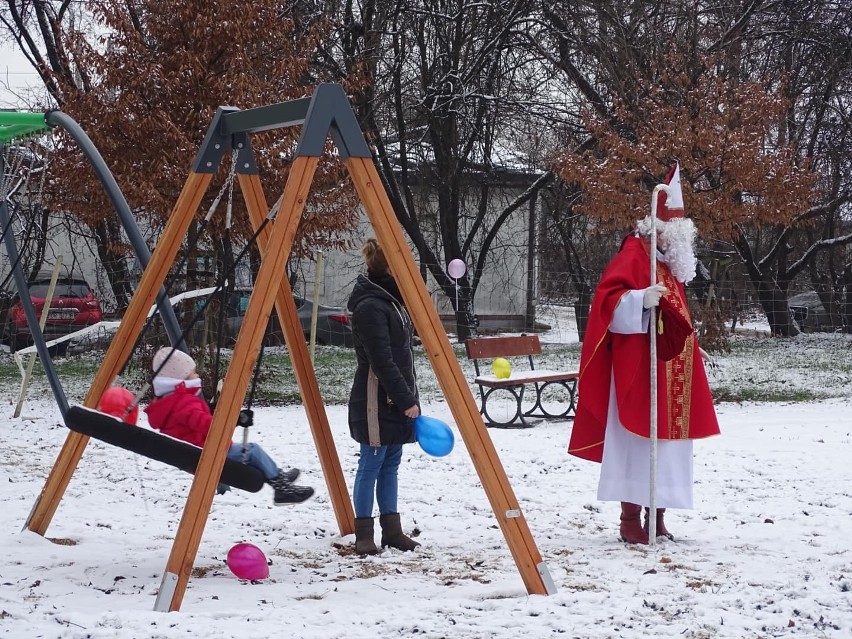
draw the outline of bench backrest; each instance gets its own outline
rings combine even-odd
[[[520,336],[474,338],[466,340],[465,345],[468,358],[474,360],[487,358],[540,355],[542,351],[538,335],[522,335]]]

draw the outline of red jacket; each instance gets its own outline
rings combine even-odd
[[[176,387],[174,392],[150,403],[145,409],[150,425],[165,434],[203,448],[212,420],[212,414],[209,406],[205,400],[197,394],[195,389],[188,389],[182,382]]]
[[[646,333],[624,335],[611,333],[609,327],[616,307],[626,291],[646,288],[650,283],[649,242],[630,236],[624,242],[622,248],[605,270],[594,296],[581,353],[578,401],[568,452],[578,457],[601,462],[608,407],[611,373],[614,377],[620,420],[626,429],[637,436],[648,438],[650,429],[650,335]],[[682,353],[668,362],[658,361],[657,408],[658,438],[662,440],[697,439],[719,434],[719,427],[697,341],[693,333],[687,340]],[[657,281],[668,289],[665,296],[688,322],[689,312],[683,287],[673,276],[665,264],[657,262]]]

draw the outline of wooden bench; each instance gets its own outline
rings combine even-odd
[[[473,361],[476,373],[475,382],[479,388],[481,399],[480,412],[485,419],[486,425],[504,427],[527,427],[532,425],[524,418],[533,416],[551,419],[572,419],[576,405],[576,388],[579,372],[536,369],[533,356],[542,354],[540,341],[537,335],[523,335],[519,336],[476,338],[466,340],[465,345],[468,358]],[[483,374],[480,368],[480,360],[487,359],[521,357],[528,357],[529,370],[518,370],[513,366],[510,376],[501,380],[492,374]],[[496,419],[488,413],[488,399],[495,390],[508,390],[516,400],[515,414],[507,421]],[[557,413],[548,412],[542,403],[542,395],[547,387],[554,384],[562,386],[568,393],[569,398],[565,410]],[[523,406],[524,393],[527,386],[533,386],[536,392],[534,406],[525,412]]]

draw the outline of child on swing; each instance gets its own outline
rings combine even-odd
[[[203,448],[212,420],[212,413],[210,407],[201,394],[201,380],[196,370],[196,364],[190,355],[170,347],[162,347],[154,356],[152,365],[154,370],[153,387],[156,399],[145,408],[149,423],[155,429],[165,434]],[[227,455],[228,459],[248,464],[260,470],[274,490],[274,505],[281,505],[304,502],[314,494],[314,488],[293,484],[301,472],[296,467],[283,472],[266,452],[257,444],[251,443],[244,448],[242,444],[232,443]],[[224,492],[221,485],[219,493]]]

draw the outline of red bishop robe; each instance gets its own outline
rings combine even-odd
[[[629,291],[647,288],[650,284],[650,242],[630,235],[604,272],[595,293],[582,349],[578,385],[578,404],[568,449],[571,455],[598,462],[602,461],[611,375],[613,376],[620,420],[629,432],[645,438],[650,438],[650,338],[648,333],[616,334],[609,331],[613,313],[623,295]],[[658,360],[657,407],[658,440],[697,439],[719,434],[719,428],[697,340],[693,333],[687,339],[682,353],[668,362]],[[668,288],[665,296],[687,321],[691,321],[683,287],[663,262],[657,261],[657,282]]]

